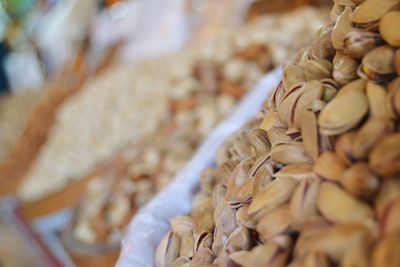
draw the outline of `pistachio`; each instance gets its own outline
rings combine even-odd
[[[289,205],[286,204],[276,208],[270,212],[263,216],[257,225],[257,231],[261,236],[262,240],[265,242],[271,238],[277,235],[285,233],[290,230],[290,224]]]
[[[341,85],[344,85],[356,79],[357,78],[357,74],[358,62],[350,57],[343,54],[339,52],[337,52],[333,60],[333,68],[332,75],[333,79]]]
[[[312,217],[317,215],[317,202],[316,204],[319,188],[319,181],[314,179],[305,179],[300,182],[297,188],[296,188],[290,201],[290,214],[291,224],[294,229],[300,229],[303,225],[307,218]]]
[[[400,197],[389,203],[386,207],[384,211],[384,215],[380,223],[381,233],[382,236],[390,236],[400,232]]]
[[[394,8],[398,7],[399,4],[397,0],[366,0],[357,7],[352,14],[351,18],[354,23],[363,24],[377,21],[381,19],[383,15]]]
[[[346,223],[353,222],[368,223],[372,220],[373,216],[373,212],[371,208],[366,204],[358,200],[348,193],[343,190],[338,186],[332,183],[328,182],[323,182],[320,187],[317,201],[317,205],[320,212],[330,221],[338,223]]]
[[[390,121],[386,119],[375,118],[371,118],[359,129],[354,138],[351,150],[352,152],[352,156],[358,159],[365,159],[368,155],[369,152],[374,145],[381,139],[391,132],[393,127]]]
[[[193,232],[191,231],[186,231],[188,232],[181,233],[180,236],[180,247],[179,254],[181,257],[184,256],[190,258],[193,256],[194,245],[194,241]]]
[[[269,152],[270,150],[270,146],[271,146],[269,142],[267,132],[261,129],[253,129],[250,133],[248,138],[250,143],[258,156],[262,155]]]
[[[386,102],[387,94],[385,88],[372,82],[368,82],[366,91],[370,112],[370,116],[378,118],[387,119],[389,118],[389,114],[386,106]]]
[[[230,252],[250,249],[251,243],[249,231],[245,227],[239,226],[229,235],[229,236],[226,242],[226,243],[225,247],[229,249]]]
[[[307,81],[318,80],[331,77],[332,69],[332,63],[329,61],[325,59],[317,59],[313,60],[310,60],[306,63],[305,68],[305,74]]]
[[[215,258],[215,254],[208,248],[202,248],[196,252],[192,258],[190,263],[190,267],[197,267],[204,266],[213,262]]]
[[[194,253],[203,248],[211,248],[213,241],[213,236],[211,233],[207,232],[202,232],[198,234],[197,234],[195,239],[194,239],[192,248],[193,252]]]
[[[250,251],[250,254],[248,254],[247,261],[243,267],[256,267],[261,266],[280,267],[284,267],[288,259],[288,252],[283,249],[274,243],[271,242],[264,245],[257,246]]]
[[[208,200],[203,203],[205,204],[200,205],[193,210],[193,229],[195,234],[203,232],[212,232],[214,228],[213,214],[213,210],[212,201],[210,197]]]
[[[278,107],[278,118],[287,126],[293,126],[295,110],[296,104],[300,97],[304,91],[304,87],[303,84],[299,84],[288,90],[282,99],[282,101]]]
[[[248,213],[248,211],[249,205],[244,205],[237,210],[236,215],[236,220],[239,226],[240,225],[250,229],[255,229],[256,227],[256,223],[253,221],[251,219]]]
[[[347,191],[354,195],[358,197],[363,197],[367,198],[373,196],[377,191],[379,187],[379,180],[369,169],[366,163],[361,162],[353,165],[343,173],[342,177],[340,178],[340,182]]]
[[[185,233],[192,230],[193,228],[193,221],[191,217],[189,216],[181,215],[183,216],[178,216],[170,219],[169,223],[170,221],[171,228],[173,232],[178,234],[179,235],[183,233]]]
[[[364,92],[365,81],[357,80],[345,86],[341,90],[332,101],[328,103],[322,111],[318,119],[318,123],[321,128],[321,132],[327,135],[335,135],[343,133],[356,126],[368,111],[368,104],[366,96]]]
[[[319,81],[312,81],[308,82],[303,86],[304,90],[303,94],[301,95],[296,104],[294,111],[294,115],[293,120],[294,126],[298,129],[300,128],[301,120],[303,113],[307,110],[312,108],[312,105],[315,100],[320,100],[323,96],[324,90],[323,84]]]
[[[348,31],[352,28],[353,24],[350,18],[351,13],[352,11],[351,7],[347,6],[346,6],[344,10],[339,16],[333,29],[331,37],[333,47],[338,50],[342,49],[344,44],[344,40]]]
[[[393,11],[386,13],[382,18],[379,27],[380,34],[381,34],[383,39],[388,43],[393,46],[398,47],[400,46],[400,34],[396,26],[400,24],[400,12],[398,11]]]
[[[379,241],[374,248],[372,255],[372,262],[371,267],[395,267],[400,266],[400,253],[398,252],[400,241],[400,234],[398,231],[396,234],[389,236]]]
[[[395,53],[395,67],[397,75],[400,76],[400,49],[397,49]]]
[[[345,164],[337,157],[335,153],[331,152],[325,152],[318,158],[313,168],[313,170],[316,174],[325,179],[327,179],[333,181],[339,181],[339,180],[346,168]]]
[[[321,59],[332,60],[335,54],[335,50],[333,46],[331,38],[332,32],[331,30],[327,30],[320,35],[319,38],[316,39],[308,50],[308,55],[309,59]]]
[[[332,227],[322,230],[312,238],[310,239],[308,245],[311,251],[316,250],[324,253],[328,256],[335,261],[339,262],[342,260],[346,253],[350,249],[354,247],[360,247],[366,243],[370,242],[370,238],[369,234],[368,229],[363,226],[359,224],[343,224],[341,225],[336,225]]]
[[[235,217],[235,211],[228,206],[226,206],[222,212],[220,217],[219,218],[215,227],[214,234],[214,241],[212,245],[212,249],[215,254],[218,255],[223,248],[223,247],[226,243],[226,241],[230,234],[236,229],[237,225],[237,223]]]
[[[157,267],[166,267],[171,265],[174,260],[178,257],[180,248],[180,240],[178,236],[170,231],[163,237],[157,248],[156,255],[156,262],[155,262]]]
[[[330,12],[330,17],[332,21],[337,21],[338,18],[340,14],[342,14],[344,10],[345,6],[335,3],[334,4]]]
[[[252,159],[248,159],[243,161],[236,166],[230,177],[228,181],[226,194],[225,195],[225,199],[228,201],[232,199],[233,199],[239,188],[241,186],[245,183],[248,177],[248,173],[251,167],[252,167],[253,161]]]
[[[252,202],[249,207],[248,212],[250,216],[254,216],[258,213],[266,213],[272,210],[282,204],[286,203],[289,199],[296,186],[296,182],[290,178],[279,178],[276,179],[266,186],[264,190],[259,192],[254,198]]]
[[[274,147],[277,145],[282,144],[289,143],[293,140],[287,135],[286,134],[284,128],[272,127],[267,131],[268,138],[270,142],[272,147]]]
[[[278,172],[274,174],[274,177],[279,178],[291,178],[297,180],[301,180],[309,178],[316,178],[314,172],[313,174],[312,165],[310,164],[291,164],[293,165],[288,165],[281,168]]]
[[[329,259],[326,254],[319,252],[314,252],[314,251],[309,253],[305,256],[302,267],[329,267],[330,265]]]
[[[349,248],[349,249],[345,254],[341,262],[341,266],[346,267],[368,267],[370,266],[369,261],[369,257],[368,252],[364,245],[359,245],[361,246],[356,246]]]
[[[284,67],[283,72],[283,77],[282,82],[283,80],[283,86],[286,91],[290,89],[297,84],[305,82],[306,80],[305,72],[303,68],[297,65],[292,64],[288,64]]]
[[[278,127],[279,121],[278,116],[276,111],[269,111],[264,117],[262,122],[259,128],[262,130],[267,131],[273,127]]]
[[[343,162],[344,162],[348,165],[352,164],[353,158],[351,149],[353,141],[355,137],[355,132],[349,132],[340,136],[337,140],[335,146],[335,153],[338,158]]]
[[[311,163],[312,161],[305,153],[303,144],[299,142],[290,142],[292,143],[284,144],[277,145],[271,149],[271,158],[276,161],[282,164],[296,164]]]
[[[375,212],[378,218],[382,220],[385,215],[385,210],[387,210],[387,207],[391,205],[396,199],[400,197],[400,181],[393,179],[387,179],[385,180],[384,180],[380,188],[377,196],[375,202]]]
[[[370,51],[382,42],[379,34],[373,32],[365,31],[357,29],[353,29],[347,33],[344,39],[344,50],[351,58],[356,59],[361,59]]]
[[[369,156],[369,165],[372,171],[381,176],[385,177],[389,177],[398,174],[400,170],[400,133],[393,133],[382,139],[373,147]]]
[[[380,46],[373,49],[369,52],[363,57],[362,62],[358,69],[357,73],[361,78],[368,79],[374,81],[378,83],[382,83],[390,80],[393,76],[395,71],[394,60],[395,52],[394,48],[387,45],[385,46]]]
[[[391,82],[388,87],[387,102],[387,109],[391,117],[392,118],[396,119],[400,117],[400,78],[397,78]]]
[[[332,100],[336,95],[339,89],[339,84],[335,81],[331,79],[322,79],[321,81],[323,85],[324,89],[324,94],[322,100],[326,102],[328,102]],[[322,110],[322,108],[317,110],[314,109],[314,106],[317,101],[314,101],[313,104],[313,111],[317,112]]]
[[[170,267],[189,267],[190,263],[190,258],[182,256],[181,256],[175,260],[171,265]]]

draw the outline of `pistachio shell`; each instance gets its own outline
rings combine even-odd
[[[387,119],[389,118],[389,114],[386,106],[386,102],[387,94],[385,88],[372,82],[368,82],[366,92],[370,111],[370,115],[373,117]]]
[[[379,241],[376,245],[373,251],[372,256],[372,262],[371,267],[395,267],[400,266],[400,255],[399,251],[400,239],[400,232],[395,234],[387,237]]]
[[[316,174],[325,179],[327,179],[333,181],[338,181],[342,175],[346,168],[345,164],[337,157],[335,153],[331,152],[325,152],[318,158],[313,168],[313,170]]]
[[[388,91],[386,105],[388,112],[390,115],[392,119],[396,119],[400,117],[400,78],[396,78],[390,83],[388,87]]]
[[[372,80],[376,79],[370,75],[376,74],[381,75],[386,75],[394,73],[395,71],[394,61],[395,49],[387,45],[383,46],[380,46],[373,49],[366,54],[362,60],[362,69],[366,76]]]
[[[267,132],[261,129],[253,129],[250,133],[248,138],[250,143],[258,156],[262,155],[269,152],[271,146],[269,142]]]
[[[318,157],[319,153],[318,134],[317,118],[314,112],[310,110],[307,110],[302,113],[301,122],[301,133],[303,141],[305,153],[309,157],[314,161],[316,161]]]
[[[335,153],[340,160],[348,165],[352,164],[353,158],[351,149],[353,141],[355,137],[355,132],[349,132],[339,136],[339,137],[336,142],[335,147]]]
[[[250,229],[254,229],[256,228],[256,224],[255,222],[251,220],[250,216],[248,215],[248,211],[249,205],[244,205],[237,210],[236,215],[236,220],[238,224],[248,228]]]
[[[248,256],[246,264],[243,266],[248,267],[257,267],[261,266],[278,267],[285,267],[288,257],[288,252],[284,250],[277,245],[271,242],[264,245],[260,245],[252,249]]]
[[[300,97],[304,91],[304,87],[302,85],[298,85],[287,91],[287,92],[283,98],[281,103],[278,107],[278,116],[282,123],[283,123],[287,126],[293,126],[295,110],[296,104]]]
[[[207,264],[211,264],[214,260],[216,258],[214,253],[208,248],[203,248],[199,250],[198,250],[192,258],[191,261],[190,266],[193,267],[197,267],[206,266]]]
[[[398,0],[367,0],[359,5],[353,12],[351,17],[353,22],[361,24],[366,23],[373,22],[381,19],[385,13],[386,13],[399,5]]]
[[[312,103],[316,100],[320,100],[323,96],[324,91],[323,84],[319,81],[311,81],[306,83],[303,87],[304,91],[298,100],[295,107],[294,113],[294,117],[293,122],[295,127],[298,129],[300,128],[301,120],[303,113],[307,110],[312,108]]]
[[[317,215],[317,204],[316,204],[319,188],[319,181],[315,179],[303,179],[300,183],[294,192],[292,197],[290,201],[290,214],[291,224],[294,229],[300,229],[303,225],[307,218],[312,217]]]
[[[180,234],[180,241],[181,239],[180,245],[179,256],[184,256],[190,258],[193,256],[194,246],[194,241],[193,232],[191,231],[187,231],[187,232]]]
[[[343,175],[340,180],[341,183],[346,190],[352,194],[358,197],[365,197],[367,198],[372,196],[376,193],[379,188],[379,181],[377,177],[370,171],[366,163],[361,162],[353,165],[343,173]]]
[[[284,128],[272,127],[267,132],[268,138],[270,142],[272,147],[273,147],[280,144],[290,143],[292,140],[286,133]]]
[[[346,35],[352,27],[352,22],[350,18],[350,17],[352,10],[349,6],[346,6],[344,10],[339,16],[333,29],[331,37],[333,47],[337,50],[339,50],[343,48],[344,42]]]
[[[262,240],[265,242],[271,238],[277,235],[285,233],[290,230],[290,218],[289,205],[286,204],[276,208],[270,212],[263,216],[257,225],[257,231],[261,236]]]
[[[226,243],[226,241],[230,234],[236,229],[237,225],[237,223],[235,217],[235,211],[231,208],[229,206],[225,206],[225,207],[220,216],[215,227],[214,234],[214,241],[212,245],[212,249],[215,254],[218,255],[221,251]]]
[[[379,34],[374,32],[366,31],[358,29],[353,29],[347,33],[344,39],[344,50],[351,58],[356,59],[362,59],[365,55],[379,44],[383,42],[382,41]]]
[[[387,207],[391,205],[396,199],[400,197],[400,181],[393,179],[387,179],[385,180],[384,180],[380,188],[377,196],[375,200],[375,204],[374,209],[375,209],[375,213],[379,219],[383,220],[383,218],[385,215],[385,210],[387,210]]]
[[[332,67],[332,63],[329,61],[325,59],[317,59],[313,60],[310,60],[306,63],[305,68],[305,74],[307,81],[318,80],[331,77]]]
[[[301,180],[309,178],[316,178],[314,172],[313,174],[312,165],[310,164],[291,164],[293,165],[289,165],[285,166],[276,173],[275,172],[274,177],[279,178],[291,178],[297,180]]]
[[[297,65],[292,64],[288,64],[284,67],[283,72],[283,85],[286,91],[298,84],[306,81],[306,77],[303,68]]]
[[[369,165],[372,171],[383,177],[388,177],[399,174],[400,170],[400,133],[394,133],[379,141],[373,148],[369,156]]]
[[[190,263],[190,258],[182,256],[181,256],[175,260],[171,265],[170,267],[189,267]]]
[[[170,219],[170,223],[172,231],[177,234],[179,235],[183,233],[185,233],[192,230],[193,228],[193,221],[191,217],[190,216],[182,215],[183,216],[178,216]]]
[[[322,33],[319,38],[314,41],[311,46],[308,50],[308,55],[309,59],[325,59],[331,61],[333,58],[335,54],[335,50],[332,44],[332,42],[331,38],[332,32],[331,30],[327,30]]]
[[[397,75],[400,76],[400,49],[397,49],[395,53],[395,67]]]
[[[392,11],[387,13],[386,13],[382,18],[380,22],[379,29],[383,39],[388,43],[393,46],[395,46],[399,47],[400,45],[400,33],[398,29],[398,25],[400,25],[400,12],[398,11]]]
[[[194,208],[192,213],[193,219],[193,227],[194,233],[208,232],[212,232],[214,228],[213,211],[212,201],[210,197],[204,204]]]
[[[356,79],[357,78],[357,74],[358,62],[350,57],[343,54],[339,52],[337,52],[334,59],[333,60],[333,68],[332,75],[333,79],[341,85],[344,85]]]
[[[305,256],[302,267],[329,267],[330,265],[329,259],[326,254],[319,252],[314,252],[314,251],[309,253]]]
[[[259,192],[255,197],[249,207],[248,214],[252,216],[261,211],[264,213],[266,213],[272,210],[282,204],[286,203],[290,199],[291,195],[294,190],[296,186],[296,182],[292,179],[288,178],[280,178],[276,179],[266,186],[264,190]]]
[[[194,253],[195,253],[199,250],[203,249],[204,248],[211,248],[211,246],[213,242],[213,235],[209,232],[202,232],[198,234],[197,234],[194,240],[193,241],[193,246],[190,248],[192,248]]]
[[[344,224],[340,225],[336,225],[327,229],[321,231],[313,238],[309,241],[310,251],[315,250],[325,253],[332,259],[337,262],[341,261],[349,249],[363,245],[365,242],[369,242],[369,233],[367,229],[363,226],[359,224]]]
[[[386,119],[371,118],[359,129],[354,138],[351,150],[352,152],[352,156],[358,159],[364,159],[368,157],[368,153],[375,144],[381,139],[385,138],[385,136],[391,132],[393,127],[390,121]]]
[[[344,267],[369,267],[370,265],[369,260],[370,262],[369,257],[367,249],[362,246],[354,246],[356,247],[352,247],[347,251],[342,259],[341,266]]]
[[[157,267],[165,267],[170,266],[175,259],[178,258],[179,254],[180,245],[180,241],[178,236],[170,231],[163,237],[163,238],[159,244],[156,251],[156,261],[155,263]]]
[[[276,127],[278,123],[279,125],[279,121],[278,116],[276,111],[269,111],[264,117],[262,122],[259,128],[265,131],[267,131],[271,128],[274,127]]]
[[[250,249],[251,243],[250,234],[246,227],[238,226],[229,236],[226,242],[226,243],[225,247],[230,251],[235,251],[246,250]]]
[[[373,212],[371,208],[366,204],[358,200],[343,190],[338,186],[329,182],[325,182],[321,184],[317,202],[318,208],[321,213],[330,221],[338,223],[346,223],[353,222],[368,223],[373,217]]]
[[[384,216],[381,221],[380,223],[381,233],[382,236],[390,236],[400,232],[400,197],[391,202],[389,205],[387,205],[384,211]]]
[[[253,163],[253,159],[249,159],[243,161],[236,166],[230,177],[228,181],[226,194],[224,198],[228,201],[232,200],[235,196],[236,193],[240,187],[241,186],[245,183],[248,177],[248,173],[251,168]]]
[[[356,126],[368,111],[368,104],[366,96],[363,90],[365,86],[365,81],[357,80],[347,85],[343,88],[341,90],[332,101],[327,104],[322,111],[318,119],[318,123],[321,128],[321,133],[328,135],[335,135],[343,133]]]
[[[311,163],[312,161],[311,159],[307,157],[305,153],[303,144],[298,142],[290,142],[292,143],[284,144],[277,145],[271,149],[271,158],[277,162],[281,163],[282,164],[296,164]]]

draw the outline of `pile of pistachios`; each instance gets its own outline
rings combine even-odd
[[[201,177],[201,190],[195,196],[191,214],[170,219],[171,229],[160,242],[155,258],[156,266],[231,266],[256,267],[260,266],[321,267],[400,267],[400,64],[400,0],[336,0],[331,13],[331,23],[323,27],[312,45],[300,53],[294,61],[284,67],[283,79],[263,107],[263,118],[254,120],[228,139],[216,155],[216,167],[205,170]]]

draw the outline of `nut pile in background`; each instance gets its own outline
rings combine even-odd
[[[325,13],[318,10],[305,8],[290,14],[270,17],[256,21],[241,28],[224,32],[216,42],[203,49],[189,49],[165,58],[149,60],[136,68],[126,65],[117,66],[86,84],[82,90],[61,107],[54,125],[45,144],[21,184],[18,193],[23,201],[34,201],[59,191],[73,181],[80,179],[96,165],[111,158],[114,153],[124,147],[127,143],[136,141],[142,137],[158,131],[161,123],[170,117],[176,121],[171,124],[184,125],[193,119],[193,113],[198,113],[201,118],[206,118],[198,126],[202,135],[233,107],[233,103],[270,67],[269,63],[260,69],[260,63],[237,59],[236,52],[252,44],[260,44],[267,45],[267,55],[275,65],[284,61],[292,51],[296,51],[310,40],[317,27],[322,23]],[[230,78],[215,92],[215,73],[221,73]],[[205,104],[196,106],[195,110],[179,112],[175,115],[170,115],[168,107],[172,106],[172,112],[192,106],[195,101]],[[196,73],[202,77],[200,82],[192,75],[194,66],[198,66]],[[278,38],[282,32],[288,32],[287,36]],[[200,96],[194,100],[190,98],[192,94]],[[212,95],[214,99],[207,104]],[[215,99],[216,94],[222,96]],[[196,138],[200,134],[192,134]],[[212,117],[215,112],[218,117]]]
[[[192,50],[173,56],[167,66],[182,66],[181,61],[188,60],[188,54],[194,55],[189,64],[185,64],[176,74],[172,75],[164,86],[170,87],[170,91],[166,97],[167,111],[157,130],[140,140],[141,145],[135,142],[123,149],[122,156],[126,170],[109,190],[100,190],[99,194],[89,192],[94,186],[89,185],[86,195],[94,195],[94,198],[86,198],[81,205],[93,208],[89,210],[82,209],[75,217],[73,236],[78,240],[87,243],[115,242],[114,233],[121,233],[128,221],[123,219],[119,225],[107,221],[110,217],[103,211],[110,208],[123,210],[125,215],[118,218],[128,218],[158,191],[168,184],[189,159],[201,141],[212,128],[233,109],[235,104],[254,84],[264,73],[270,70],[275,63],[281,63],[291,55],[290,51],[296,51],[306,44],[301,42],[296,44],[293,39],[302,37],[303,42],[311,41],[314,32],[319,25],[313,17],[322,24],[323,12],[317,15],[315,9],[304,9],[285,15],[266,18],[237,31],[240,33],[225,32],[218,42],[206,49],[198,51]],[[294,34],[290,38],[277,38],[279,31],[289,31]],[[103,231],[98,230],[95,220],[101,220],[108,234],[104,236]],[[117,188],[121,186],[126,189],[126,193],[119,194]],[[101,205],[90,204],[92,201]],[[102,182],[93,181],[96,185]],[[266,32],[265,27],[271,30]]]
[[[324,27],[312,45],[300,54],[294,62],[285,66],[283,80],[270,97],[263,109],[264,117],[247,125],[220,148],[216,158],[217,167],[204,171],[201,178],[201,191],[196,195],[191,214],[170,219],[171,229],[158,245],[155,266],[252,266],[328,267],[332,266],[395,267],[400,266],[400,137],[399,129],[400,104],[400,33],[397,29],[400,16],[400,0],[337,1],[331,13],[333,23]]]

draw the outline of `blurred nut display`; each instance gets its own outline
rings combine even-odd
[[[284,15],[268,17],[238,29],[223,32],[220,38],[203,49],[189,48],[175,55],[149,60],[135,68],[128,65],[118,65],[91,81],[87,82],[83,89],[60,108],[54,125],[48,138],[21,184],[18,193],[23,201],[34,201],[61,190],[70,183],[81,178],[96,165],[109,159],[128,143],[138,141],[141,137],[159,132],[171,132],[168,137],[172,147],[179,143],[174,149],[183,151],[178,160],[166,159],[165,168],[176,169],[184,163],[203,136],[233,108],[235,102],[271,67],[283,62],[290,56],[290,51],[296,51],[311,41],[312,35],[323,21],[324,13],[315,9],[307,8]],[[279,37],[283,31],[288,33],[285,38]],[[157,184],[166,184],[169,178],[163,183],[161,177]]]
[[[331,13],[332,22],[322,28],[315,41],[284,69],[283,80],[275,89],[262,109],[263,118],[255,120],[246,125],[220,148],[216,158],[216,166],[202,172],[200,191],[195,195],[191,212],[185,216],[171,219],[171,229],[159,243],[155,257],[156,266],[283,266],[336,266],[391,267],[400,266],[400,226],[399,222],[400,188],[400,163],[399,102],[400,78],[396,72],[397,54],[399,49],[396,12],[400,9],[399,0],[383,0],[347,1],[336,0]]]
[[[308,15],[315,14],[316,10],[304,9],[290,14],[268,18],[246,28],[239,30],[240,34],[232,34],[224,37],[213,47],[202,50],[199,56],[193,57],[194,51],[189,50],[165,59],[167,63],[161,67],[172,66],[180,66],[174,72],[163,70],[165,77],[160,82],[160,87],[175,87],[172,92],[164,96],[165,106],[161,113],[157,127],[144,137],[137,140],[130,140],[130,144],[120,150],[114,157],[119,159],[124,167],[124,172],[110,175],[107,171],[97,177],[90,183],[75,215],[72,233],[75,239],[85,244],[112,243],[118,244],[129,218],[157,192],[166,186],[189,159],[202,140],[218,122],[232,110],[235,104],[255,83],[260,77],[278,63],[290,56],[294,43],[288,40],[277,40],[283,44],[277,51],[278,43],[265,37],[265,41],[256,41],[263,34],[254,28],[267,24],[277,24],[276,31],[294,28],[290,21],[295,15],[304,25],[295,31],[293,37],[303,35],[310,37],[311,42],[312,31],[318,29],[315,20],[308,20]],[[159,60],[147,63],[159,72],[161,68]],[[252,142],[262,144],[263,136],[255,133]],[[147,106],[153,107],[157,103],[153,100]],[[243,39],[244,33],[250,35]],[[276,34],[271,29],[271,35]],[[142,73],[148,77],[152,75]],[[222,55],[228,51],[228,55]]]

